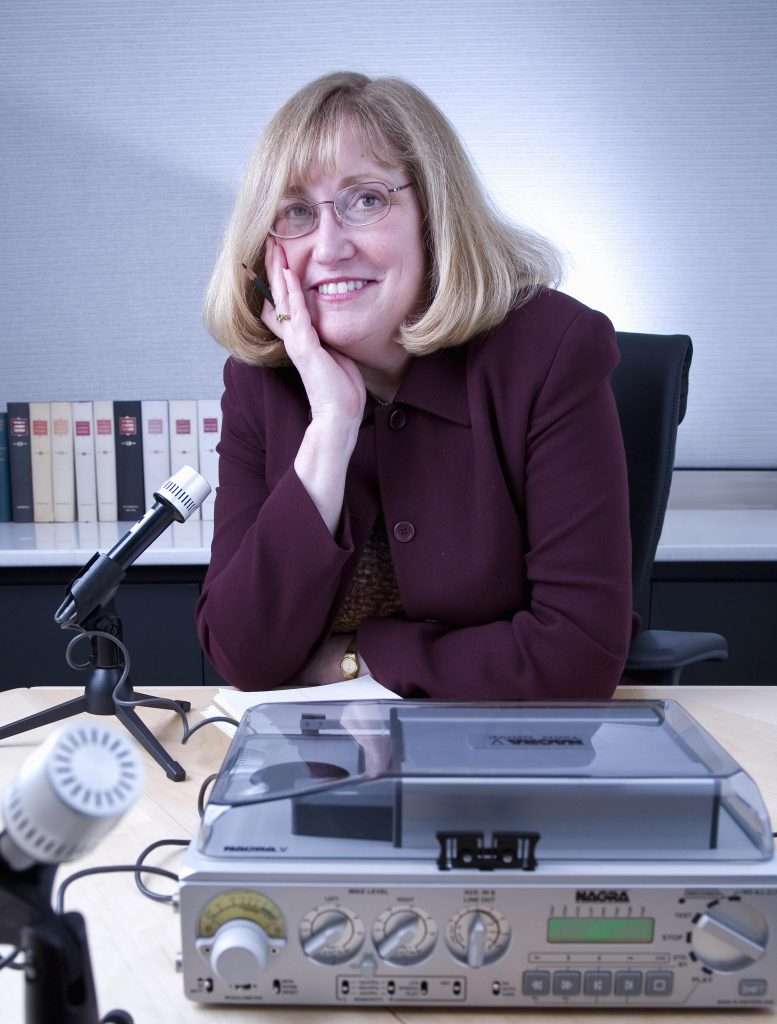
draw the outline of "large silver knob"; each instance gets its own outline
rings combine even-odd
[[[695,919],[691,939],[693,951],[703,965],[716,972],[735,972],[747,968],[762,958],[768,945],[768,924],[762,912],[752,904],[742,900],[728,899],[712,903]]]
[[[226,923],[219,928],[214,938],[210,955],[211,966],[221,979],[233,985],[249,985],[266,969],[270,944],[267,934],[259,925],[252,921],[236,918]]]

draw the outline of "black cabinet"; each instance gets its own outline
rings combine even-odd
[[[684,669],[680,684],[731,685],[777,685],[777,562],[700,563],[679,563],[663,562],[655,564],[651,589],[650,626],[654,628],[718,632],[728,640],[729,656],[727,662],[706,662]]]
[[[777,683],[777,562],[750,563],[695,563],[661,562],[654,566],[651,594],[650,627],[719,632],[729,640],[729,661],[703,663],[684,670],[682,684],[770,685]],[[194,628],[194,612],[206,566],[132,566],[117,593],[116,602],[131,660],[131,679],[135,687],[162,685],[225,684],[201,652]],[[29,685],[84,685],[86,676],[67,667],[64,648],[75,633],[58,628],[52,620],[75,570],[67,568],[5,568],[0,568],[0,690]],[[83,639],[73,652],[76,661],[87,660],[89,644]]]
[[[223,681],[205,661],[194,630],[194,612],[206,567],[131,567],[116,596],[116,609],[122,624],[123,638],[131,659],[131,680],[134,686],[213,684],[222,685]],[[34,685],[85,685],[86,673],[68,668],[64,650],[77,633],[72,630],[62,630],[54,623],[53,616],[63,599],[65,586],[75,573],[73,569],[0,569],[0,689]],[[71,650],[72,661],[85,662],[89,655],[90,643],[85,637]]]

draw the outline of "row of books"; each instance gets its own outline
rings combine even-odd
[[[8,402],[7,413],[0,413],[0,521],[31,522],[110,521],[137,520],[154,502],[153,492],[185,464],[197,469],[211,484],[212,493],[192,518],[212,519],[218,468],[216,446],[221,432],[221,412],[219,399],[179,400]]]

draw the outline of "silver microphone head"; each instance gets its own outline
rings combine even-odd
[[[154,496],[172,508],[180,522],[186,521],[195,510],[199,508],[211,490],[211,486],[205,478],[189,465],[183,467],[162,484],[160,488],[154,492]]]
[[[56,864],[77,858],[90,851],[113,827],[140,795],[144,782],[144,767],[133,741],[112,727],[100,722],[73,721],[62,726],[49,736],[25,762],[6,790],[3,803],[5,832],[0,838],[0,851],[15,870],[23,870],[35,863]]]

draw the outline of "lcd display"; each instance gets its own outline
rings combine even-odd
[[[651,918],[581,918],[555,917],[548,920],[547,941],[551,943],[651,943],[653,939],[655,919]]]

